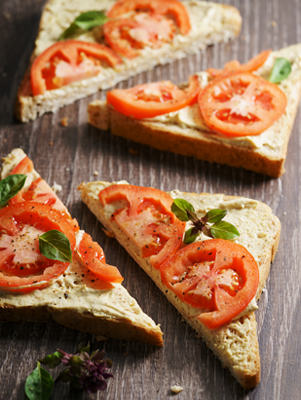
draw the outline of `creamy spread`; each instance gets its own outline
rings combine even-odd
[[[290,75],[277,86],[286,94],[288,106],[284,114],[270,127],[259,135],[253,136],[234,137],[230,138],[226,136],[210,131],[203,121],[198,104],[186,107],[176,112],[161,115],[147,120],[168,125],[176,125],[183,129],[182,134],[190,134],[188,129],[198,130],[201,137],[209,137],[214,140],[227,144],[244,147],[256,150],[263,149],[270,153],[280,151],[286,138],[283,132],[285,133],[285,127],[291,119],[292,115],[291,107],[298,101],[300,89],[301,69],[301,45],[294,45],[282,50],[271,53],[263,66],[256,71],[256,74],[266,79],[268,79],[277,58],[284,57],[288,59],[292,65],[292,70]],[[196,75],[198,75],[202,88],[208,84],[208,72],[201,72]]]

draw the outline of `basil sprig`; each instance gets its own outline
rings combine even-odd
[[[283,80],[287,78],[291,72],[291,63],[285,58],[278,58],[276,60],[269,78],[269,81],[273,83],[279,83]]]
[[[97,26],[98,26],[102,25],[108,21],[108,19],[103,11],[89,11],[83,13],[79,15],[69,27],[60,35],[59,40],[64,40],[77,33],[81,30],[87,31]]]
[[[64,262],[72,262],[72,253],[69,239],[61,232],[57,230],[50,230],[39,237],[39,249],[42,255],[43,255],[49,259],[56,260]]]
[[[38,360],[37,364],[37,368],[27,377],[25,384],[25,392],[29,400],[48,400],[52,394],[54,382],[50,374],[44,369],[40,366],[40,362]]]
[[[228,240],[232,240],[241,235],[240,234],[233,224],[221,220],[226,216],[227,210],[216,209],[210,210],[203,218],[199,219],[196,214],[193,205],[183,199],[175,199],[171,208],[172,212],[182,221],[191,221],[193,226],[185,232],[184,241],[185,244],[193,243],[202,231],[207,236],[213,238],[218,238]]]
[[[13,174],[4,179],[0,182],[0,207],[2,207],[6,205],[8,201],[14,197],[23,187],[25,183],[26,179],[27,176],[23,174]]]

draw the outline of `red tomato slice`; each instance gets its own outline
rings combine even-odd
[[[207,72],[211,74],[214,78],[222,75],[227,75],[232,72],[252,72],[258,69],[264,64],[272,50],[265,50],[254,57],[246,63],[244,64],[240,64],[238,60],[233,60],[225,64],[223,69],[224,70],[211,68],[207,69]]]
[[[199,90],[199,81],[196,76],[192,76],[190,79],[188,88],[183,90],[169,81],[158,82],[154,83],[138,85],[130,89],[116,89],[107,93],[107,102],[113,106],[117,111],[127,116],[130,116],[139,119],[150,118],[181,109],[196,102],[196,100]]]
[[[250,73],[245,73],[237,73],[227,76],[223,76],[214,80],[200,92],[198,99],[201,112],[205,122],[210,129],[228,136],[239,136],[258,135],[271,126],[284,113],[287,103],[286,95],[278,88],[278,86]]]
[[[33,162],[27,157],[29,156],[25,156],[14,168],[11,173],[11,175],[16,174],[27,174],[33,171]]]
[[[102,248],[95,242],[93,242],[91,236],[86,233],[84,233],[83,237],[79,245],[78,252],[79,257],[87,268],[97,277],[102,280],[107,282],[114,283],[121,283],[124,279],[121,275],[118,269],[114,266],[106,264],[104,253]]]
[[[185,7],[180,1],[174,0],[120,0],[115,3],[107,15],[110,18],[117,18],[123,15],[133,11],[149,11],[156,15],[171,15],[175,20],[177,24],[182,35],[187,35],[191,28],[189,16]]]
[[[130,59],[139,56],[139,50],[147,46],[153,48],[160,48],[164,43],[169,42],[173,39],[175,32],[175,26],[172,20],[166,18],[160,15],[151,15],[147,13],[138,13],[131,18],[111,21],[106,23],[103,28],[106,41],[111,48],[120,54]]]
[[[64,233],[69,239],[72,251],[74,251],[75,245],[75,234],[68,221],[57,211],[46,205],[32,202],[23,202],[11,205],[0,210],[0,286],[2,290],[18,292],[28,292],[36,289],[40,289],[48,285],[52,279],[56,278],[64,272],[70,263],[46,259],[39,251],[38,236],[50,230],[55,229]]]
[[[101,72],[101,63],[104,62],[113,67],[122,61],[115,52],[104,45],[72,40],[67,41],[58,42],[47,49],[36,58],[33,63],[31,69],[31,85],[33,96],[42,94],[47,90],[56,89],[76,81],[95,76]]]
[[[196,242],[184,248],[167,260],[161,267],[161,278],[163,283],[184,302],[189,304],[196,308],[208,310],[199,315],[198,319],[206,326],[211,329],[215,329],[229,322],[236,316],[243,311],[256,294],[259,282],[259,273],[257,264],[253,257],[243,246],[221,239],[214,239],[201,242]]]
[[[143,258],[150,257],[150,262],[154,268],[159,269],[162,263],[173,254],[181,248],[183,234],[185,229],[185,223],[181,222],[171,211],[171,207],[173,200],[169,195],[157,189],[140,187],[129,185],[112,185],[100,191],[99,196],[100,201],[103,206],[116,202],[123,202],[112,217],[121,230],[133,241],[140,250]]]

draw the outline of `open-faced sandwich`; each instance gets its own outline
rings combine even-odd
[[[118,183],[98,182],[82,183],[80,187],[82,199],[108,231],[112,233],[119,242],[154,281],[158,287],[178,310],[187,322],[192,326],[235,377],[246,388],[254,388],[260,382],[260,360],[254,311],[257,307],[256,302],[259,298],[266,282],[271,263],[277,250],[280,234],[280,222],[267,205],[251,199],[215,194],[182,193],[177,190],[167,193],[151,188],[132,186],[123,181]]]
[[[19,120],[27,122],[46,112],[54,111],[63,106],[96,92],[100,89],[105,89],[140,72],[148,70],[159,64],[164,64],[183,57],[190,53],[195,53],[206,46],[217,42],[226,41],[238,35],[241,25],[240,13],[233,7],[227,5],[191,0],[182,2],[177,0],[95,0],[66,2],[62,0],[48,0],[42,15],[35,48],[28,70],[25,74],[17,95],[16,108],[16,115]]]
[[[264,51],[244,65],[235,60],[226,64],[223,70],[209,69],[191,76],[188,84],[177,86],[168,81],[139,85],[130,89],[108,91],[106,102],[96,101],[90,104],[88,109],[89,123],[101,129],[110,129],[113,134],[160,149],[198,158],[204,160],[243,168],[275,177],[283,175],[289,137],[299,103],[301,91],[301,43],[276,51]]]
[[[3,161],[0,186],[0,223],[1,227],[0,244],[1,263],[0,270],[0,321],[46,321],[52,319],[64,326],[97,335],[145,342],[159,346],[163,345],[162,333],[159,326],[141,310],[138,304],[121,284],[123,279],[117,268],[106,264],[104,253],[100,246],[92,240],[90,236],[79,228],[77,221],[71,217],[66,208],[48,185],[35,170],[32,162],[21,149],[14,149]]]

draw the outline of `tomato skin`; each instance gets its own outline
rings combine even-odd
[[[233,60],[225,64],[223,69],[224,70],[211,68],[207,69],[207,71],[211,76],[215,78],[224,75],[228,75],[229,73],[238,72],[251,72],[255,71],[261,67],[265,62],[270,54],[272,50],[265,50],[260,53],[256,56],[254,57],[246,63],[242,64],[240,64],[238,60]]]
[[[287,99],[284,93],[276,85],[248,72],[234,73],[215,79],[200,92],[198,97],[198,101],[201,113],[207,126],[212,130],[231,137],[240,136],[258,135],[271,126],[284,113],[287,103]],[[244,105],[239,108],[240,104]],[[236,113],[235,109],[239,110]]]
[[[37,229],[45,232],[52,229],[56,229],[64,233],[68,238],[70,242],[71,250],[74,251],[76,242],[74,232],[67,219],[62,216],[59,212],[46,205],[32,202],[21,202],[6,207],[0,210],[0,230],[10,236],[18,235],[19,230],[18,226],[33,226]],[[40,266],[36,269],[37,275],[30,276],[24,276],[24,271],[19,274],[23,277],[3,274],[3,271],[7,271],[7,266],[3,267],[3,263],[9,258],[1,256],[5,253],[5,249],[1,249],[0,254],[0,289],[15,292],[28,292],[48,286],[51,280],[61,275],[71,263],[51,260],[46,259],[48,262],[46,267]],[[34,272],[32,267],[29,269],[30,275]],[[40,273],[43,269],[43,274]]]
[[[259,282],[259,273],[257,264],[253,257],[243,246],[221,239],[214,239],[201,242],[196,242],[187,246],[171,257],[160,268],[162,282],[183,301],[201,310],[207,309],[197,317],[208,329],[215,329],[229,322],[236,316],[243,311],[256,294]]]
[[[182,244],[182,240],[185,227],[185,223],[181,222],[171,211],[171,206],[174,200],[167,194],[157,189],[140,187],[131,185],[112,185],[100,191],[99,196],[100,201],[103,206],[118,201],[124,201],[124,205],[113,214],[112,217],[118,226],[127,236],[131,237],[132,240],[140,250],[143,258],[150,257],[150,263],[155,269],[159,269],[161,265],[166,259],[179,250]]]
[[[79,257],[83,262],[86,267],[97,277],[102,280],[106,282],[113,283],[121,283],[124,279],[121,275],[118,269],[114,266],[106,264],[105,257],[103,250],[96,242],[93,242],[91,236],[86,233],[85,232],[81,241],[77,252]]]
[[[104,45],[72,40],[67,40],[69,41],[58,42],[48,48],[35,59],[31,68],[31,87],[33,96],[44,94],[46,90],[50,90],[86,78],[97,75],[100,72],[97,68],[90,71],[92,72],[86,71],[80,72],[72,78],[68,79],[61,78],[59,81],[58,86],[50,84],[52,87],[47,87],[46,81],[43,75],[43,72],[48,64],[52,64],[55,57],[58,57],[73,69],[77,68],[78,58],[81,53],[83,53],[87,56],[97,60],[106,61],[112,68],[122,61],[117,54],[112,50]]]
[[[11,175],[16,174],[27,174],[33,171],[33,164],[31,160],[30,160],[28,156],[25,156],[14,168],[11,173]]]
[[[145,11],[150,11],[155,14],[160,15],[164,15],[171,14],[175,19],[182,35],[187,35],[191,28],[189,16],[185,7],[182,3],[177,0],[120,0],[115,3],[111,9],[106,15],[110,18],[117,18],[132,11],[142,10]]]
[[[107,93],[107,102],[113,106],[117,111],[125,115],[138,119],[149,118],[179,110],[187,106],[195,103],[198,95],[200,86],[197,76],[191,76],[189,82],[189,87],[185,90],[181,90],[175,85],[168,81],[139,85],[129,89],[116,89]],[[149,101],[147,96],[149,96]]]

